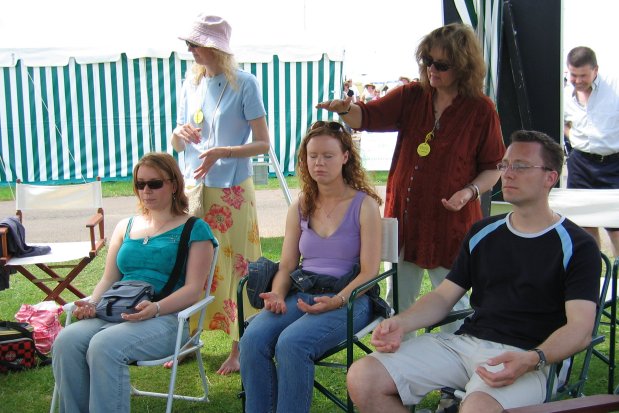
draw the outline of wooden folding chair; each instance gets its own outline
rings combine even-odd
[[[15,270],[24,276],[46,294],[44,301],[53,300],[62,305],[67,304],[60,294],[67,290],[79,298],[85,298],[84,294],[72,283],[85,267],[90,263],[105,244],[104,231],[104,213],[102,205],[102,197],[101,182],[98,180],[93,182],[70,185],[36,185],[16,183],[16,214],[20,222],[23,222],[24,213],[34,213],[45,210],[49,211],[78,210],[84,211],[85,226],[88,230],[89,241],[62,242],[56,243],[27,243],[31,245],[49,246],[52,250],[44,255],[25,257],[11,256],[8,249],[8,228],[0,227],[0,243],[2,255],[0,259],[0,266]],[[50,278],[39,278],[28,269],[29,265],[34,265],[44,272]],[[66,274],[58,273],[58,269],[65,269]],[[98,235],[94,232],[98,227]]]

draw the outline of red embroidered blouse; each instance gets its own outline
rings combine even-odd
[[[451,268],[466,233],[474,222],[482,218],[480,202],[470,202],[457,212],[448,211],[441,203],[442,198],[448,199],[456,192],[472,181],[481,171],[494,169],[501,160],[505,151],[498,115],[492,101],[484,96],[477,98],[457,96],[449,107],[444,110],[434,137],[429,143],[431,150],[424,158],[417,153],[417,148],[434,126],[435,121],[431,93],[425,92],[417,82],[395,89],[380,99],[366,103],[357,103],[362,109],[362,124],[360,129],[370,131],[399,131],[387,185],[385,211],[385,216],[399,218],[399,246],[404,245],[404,259],[421,267],[431,269],[439,266]]]

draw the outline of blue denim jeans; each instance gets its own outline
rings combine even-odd
[[[286,299],[287,313],[277,314],[264,310],[252,320],[240,340],[241,377],[245,388],[247,413],[284,412],[288,413],[309,412],[313,394],[314,368],[314,360],[346,338],[346,307],[315,315],[302,312],[297,308],[297,299],[300,298],[311,305],[318,295],[296,292],[290,294]],[[354,310],[354,332],[358,331],[370,322],[372,318],[371,306],[368,297],[362,296],[355,301]]]
[[[53,344],[52,363],[54,376],[59,392],[60,412],[107,412],[130,412],[130,395],[129,364],[138,360],[152,360],[162,358],[173,353],[177,334],[178,322],[176,314],[167,315],[138,322],[110,323],[97,318],[83,320],[73,323],[61,331]],[[188,327],[184,337],[188,338]]]

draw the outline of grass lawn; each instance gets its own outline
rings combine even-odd
[[[202,411],[227,413],[241,411],[241,403],[237,396],[240,386],[240,378],[238,374],[225,377],[217,375],[215,371],[227,356],[231,342],[225,334],[215,331],[203,332],[205,346],[202,351],[202,355],[210,382],[210,404],[197,404],[193,402],[175,401],[174,411],[179,412]],[[43,412],[49,409],[54,382],[50,366],[30,371],[5,375],[0,375],[0,405],[3,411],[34,413]],[[38,303],[42,298],[42,293],[21,275],[16,275],[11,278],[11,288],[0,292],[0,319],[13,320],[15,314],[23,303]],[[166,389],[169,372],[161,367],[145,368],[131,367],[131,378],[137,386],[149,390],[160,391]],[[192,360],[181,364],[177,384],[178,392],[197,394],[200,386],[195,361]],[[607,367],[595,357],[590,366],[588,383],[585,388],[586,394],[596,394],[605,393],[607,384]],[[102,274],[105,257],[105,249],[87,268],[78,279],[78,288],[86,292],[90,292]],[[339,390],[344,396],[344,371],[319,368],[316,374],[319,380],[328,387]],[[163,411],[165,407],[165,400],[149,398],[139,398],[133,397],[132,402],[132,412],[156,412]],[[104,182],[104,196],[132,195],[131,181],[112,183]],[[277,260],[281,250],[282,237],[261,239],[264,256]],[[316,391],[311,412],[334,412],[339,410]],[[434,391],[419,407],[435,408],[438,401],[438,394]],[[0,200],[12,200],[10,192],[7,187],[0,187]],[[386,181],[386,173],[376,173],[374,177],[376,185],[384,185]],[[277,180],[272,178],[267,185],[258,188],[279,188]],[[287,177],[289,187],[295,188],[299,186],[295,177]],[[493,213],[506,212],[505,205],[493,206]],[[608,352],[608,339],[598,347],[604,352]],[[421,293],[429,291],[428,283],[424,282]],[[608,327],[602,327],[604,334],[608,335]],[[71,300],[72,296],[68,292],[64,299]],[[343,361],[343,357],[335,357],[339,361]],[[360,351],[357,356],[362,356]]]

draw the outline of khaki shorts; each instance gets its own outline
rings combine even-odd
[[[416,405],[429,392],[446,386],[465,391],[465,396],[477,391],[487,393],[500,403],[504,409],[542,403],[545,399],[547,378],[549,366],[543,370],[526,373],[511,385],[498,388],[489,387],[475,372],[476,368],[490,358],[508,351],[525,351],[516,347],[479,339],[466,335],[457,335],[446,333],[426,334],[404,341],[396,353],[375,353],[370,354],[381,362],[391,376],[398,390],[399,395],[405,405]],[[496,371],[502,369],[502,365],[487,368]]]

